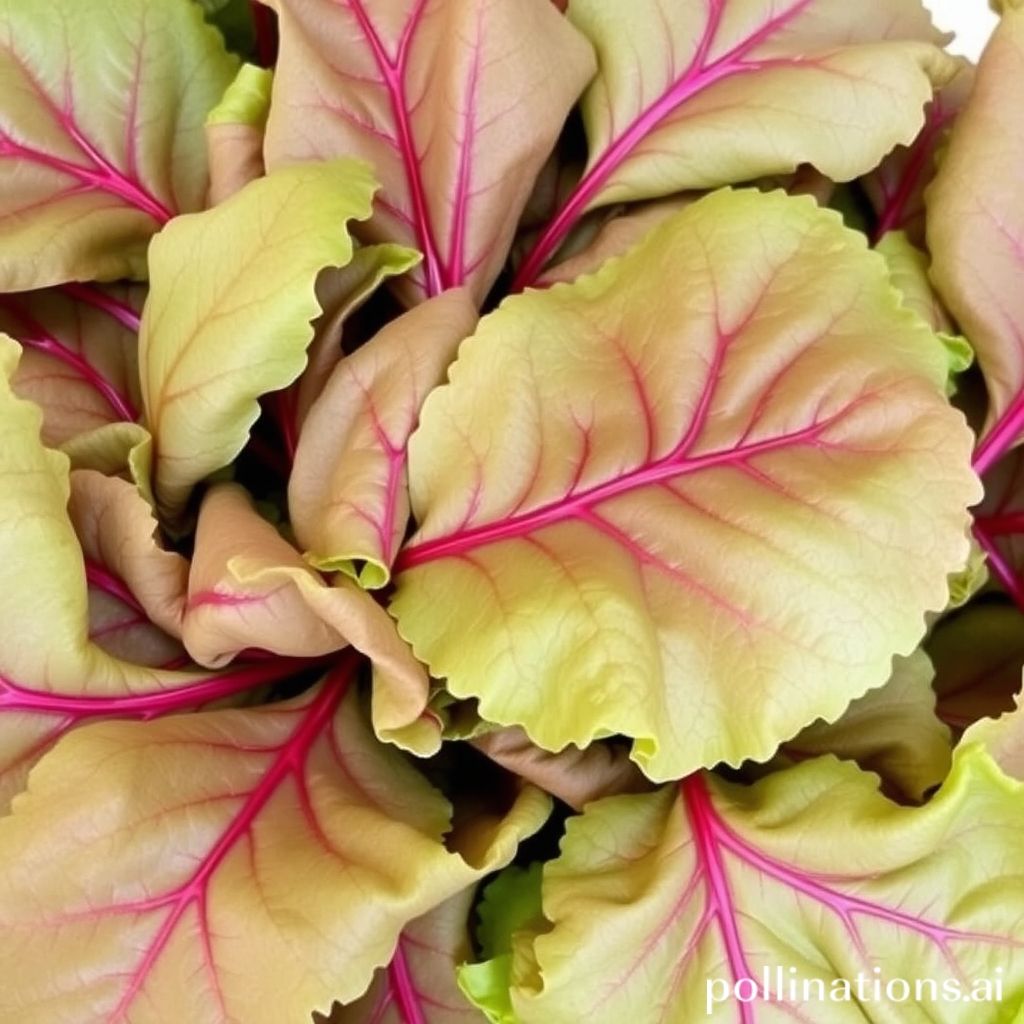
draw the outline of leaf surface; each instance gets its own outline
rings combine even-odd
[[[287,491],[292,526],[309,562],[325,572],[342,571],[370,589],[384,586],[408,525],[407,445],[427,393],[441,383],[461,341],[472,333],[478,318],[469,294],[460,288],[432,298],[386,325],[376,336],[338,364],[305,421]]]
[[[250,64],[243,64],[218,105],[211,111],[205,123],[205,134],[210,166],[209,206],[216,205],[237,192],[247,184],[265,174],[263,151],[266,122],[269,112],[273,71]]]
[[[1024,851],[1020,814],[1021,784],[1002,774],[979,742],[960,751],[953,771],[937,795],[923,808],[899,807],[878,794],[873,777],[826,757],[769,777],[748,790],[702,774],[650,795],[608,798],[568,822],[560,857],[544,868],[543,905],[551,932],[514,940],[512,1003],[522,1024],[597,1023],[634,1019],[686,1024],[699,1019],[744,1024],[828,1020],[830,1024],[861,1024],[865,1019],[935,1020],[955,1024],[997,1019],[995,981],[1001,981],[1004,1009],[1019,1006],[1024,995],[1024,881],[1016,867]],[[924,990],[899,1006],[873,997],[874,978],[938,979],[936,992]],[[942,999],[941,980],[954,979],[970,991],[974,982],[988,980],[991,1006]],[[758,998],[745,1004],[726,996],[727,987],[746,978]],[[804,982],[847,997],[835,1000],[802,991]],[[719,996],[708,1013],[709,991]]]
[[[864,770],[876,772],[893,793],[912,801],[921,801],[927,792],[944,780],[950,768],[952,741],[949,727],[936,715],[936,696],[933,686],[934,669],[927,655],[920,649],[908,657],[895,659],[892,677],[884,686],[870,691],[852,703],[835,723],[815,722],[782,748],[785,757],[798,760],[825,754],[856,761]]]
[[[417,654],[457,697],[477,697],[486,721],[522,725],[535,743],[551,751],[617,732],[635,738],[633,757],[652,779],[680,777],[702,765],[764,758],[814,718],[835,719],[851,700],[888,679],[892,654],[910,654],[924,631],[923,613],[946,605],[948,576],[967,561],[966,508],[979,494],[968,464],[970,432],[941,395],[947,364],[938,342],[917,317],[900,308],[881,259],[811,200],[725,190],[688,208],[594,276],[509,300],[463,344],[447,385],[428,397],[410,447],[411,502],[419,530],[398,558],[392,611]]]
[[[932,45],[943,41],[919,0],[867,0],[853,5],[844,0],[710,0],[681,4],[658,0],[572,0],[567,16],[596,46],[600,71],[581,100],[589,155],[585,173],[517,271],[514,290],[532,284],[580,216],[595,207],[660,197],[792,172],[807,163],[835,181],[846,181],[873,169],[895,145],[912,143],[924,121],[923,109],[933,90],[953,76],[959,65]]]
[[[985,473],[1001,455],[1018,442],[1024,425],[1024,270],[1024,194],[1019,187],[1019,170],[1024,160],[1024,107],[1009,100],[1024,75],[1024,9],[1010,8],[997,27],[979,65],[973,89],[956,122],[937,176],[926,196],[928,218],[927,241],[933,260],[931,274],[940,294],[975,351],[988,389],[990,407],[975,460],[979,473]]]
[[[29,767],[54,740],[78,724],[101,717],[124,716],[145,717],[198,706],[262,684],[294,675],[297,667],[291,662],[240,667],[220,674],[161,670],[114,658],[90,637],[89,577],[82,546],[98,557],[92,569],[92,584],[128,592],[141,607],[143,594],[158,621],[161,584],[153,564],[155,552],[145,554],[147,581],[137,579],[131,564],[146,547],[146,539],[137,532],[143,512],[138,503],[118,510],[113,522],[132,532],[114,539],[92,516],[104,514],[98,506],[80,509],[81,476],[77,494],[72,494],[66,456],[42,446],[39,439],[40,410],[13,395],[8,384],[19,356],[16,344],[0,336],[0,620],[14,641],[0,645],[0,807],[5,809],[12,795],[21,789]],[[68,511],[68,501],[84,536],[80,542]],[[138,598],[119,576],[121,572],[138,587]]]
[[[279,15],[281,42],[267,142],[268,166],[353,153],[370,161],[383,184],[377,212],[361,233],[368,241],[395,241],[421,250],[425,259],[403,294],[412,301],[465,283],[480,302],[502,267],[519,217],[538,172],[554,146],[565,119],[595,69],[590,47],[547,0],[401,0],[383,6],[362,0],[265,0]]]
[[[0,295],[0,330],[21,343],[24,351],[13,381],[14,391],[43,408],[43,441],[55,447],[109,423],[136,421],[140,404],[137,354],[139,318],[146,291],[140,287],[73,285],[63,287]]]
[[[7,867],[0,878],[0,964],[8,981],[0,994],[0,1013],[28,1024],[52,1020],[55,1004],[82,1019],[147,1022],[244,1020],[248,1024],[279,1024],[328,1009],[334,996],[351,1001],[369,985],[374,970],[389,960],[403,926],[512,858],[519,840],[541,826],[549,806],[537,791],[525,791],[506,818],[481,831],[477,860],[449,852],[442,842],[451,810],[442,796],[394,753],[374,743],[359,714],[348,668],[338,668],[312,693],[289,703],[168,718],[158,722],[98,724],[69,736],[39,765],[9,818],[0,821],[0,858]],[[272,985],[252,985],[252,977],[273,978]]]
[[[473,956],[468,925],[475,891],[469,888],[451,898],[426,915],[411,922],[400,935],[395,954],[390,963],[376,974],[369,990],[359,1001],[348,1006],[337,1007],[328,1019],[328,1024],[407,1024],[411,1021],[423,1024],[485,1024],[485,1019],[462,994],[456,984],[456,967]]]
[[[151,235],[175,214],[203,208],[207,184],[203,121],[233,77],[238,61],[226,53],[217,32],[205,25],[198,6],[178,0],[53,0],[45,3],[4,0],[0,5],[0,224],[4,240],[0,261],[0,291],[21,291],[76,280],[107,280],[146,277],[146,247]]]
[[[194,484],[229,463],[241,451],[259,414],[258,397],[289,385],[302,371],[313,332],[311,323],[321,312],[315,293],[316,276],[325,268],[344,266],[353,256],[347,221],[369,217],[374,184],[364,165],[350,161],[294,166],[255,181],[213,210],[176,219],[155,238],[150,250],[151,288],[143,318],[139,352],[145,414],[156,444],[155,489],[162,506],[172,516],[181,512]]]

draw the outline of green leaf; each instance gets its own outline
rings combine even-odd
[[[412,507],[419,529],[398,558],[392,611],[416,653],[457,698],[477,697],[484,720],[523,726],[536,744],[550,751],[617,733],[635,738],[632,757],[653,780],[680,777],[701,766],[764,758],[816,717],[834,721],[850,701],[888,679],[893,654],[910,655],[924,634],[924,613],[947,605],[947,577],[968,560],[967,509],[980,495],[969,461],[972,434],[943,396],[947,359],[925,324],[900,306],[881,258],[810,199],[722,190],[671,217],[636,248],[592,276],[509,299],[461,347],[447,385],[429,395],[409,447]]]
[[[512,1002],[519,1024],[565,1024],[659,1020],[667,1024],[793,1019],[848,1024],[870,1020],[931,1020],[951,1024],[1010,1021],[1024,1002],[1024,950],[1019,931],[1024,909],[1024,820],[1020,813],[1024,785],[1003,774],[980,742],[959,749],[951,775],[927,806],[907,809],[878,794],[873,776],[826,757],[766,778],[748,789],[703,774],[649,795],[608,798],[568,822],[559,858],[545,866],[543,882],[544,931],[514,943]],[[953,1001],[942,997],[947,979],[976,994],[977,1001]],[[906,978],[912,995],[885,999],[885,985]],[[754,1002],[742,1003],[730,995],[737,983]],[[877,977],[882,999],[872,991]]]
[[[238,60],[226,53],[219,35],[205,24],[198,6],[181,0],[48,0],[44,3],[0,0],[0,223],[0,291],[26,290],[69,281],[146,277],[146,247],[152,234],[177,213],[203,208],[208,179],[202,123],[234,75]]]
[[[176,219],[155,238],[150,251],[151,287],[142,322],[140,361],[144,409],[156,446],[155,489],[160,504],[171,517],[181,512],[195,483],[231,462],[241,451],[259,414],[258,397],[294,382],[306,364],[306,349],[313,337],[312,322],[321,312],[314,287],[320,270],[347,265],[354,249],[346,223],[370,216],[374,181],[361,163],[338,161],[289,167],[254,182],[213,210]]]

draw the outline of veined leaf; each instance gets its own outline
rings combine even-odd
[[[748,790],[702,774],[650,795],[608,798],[568,822],[560,857],[544,867],[543,909],[553,927],[548,934],[518,935],[514,939],[511,1002],[521,1024],[605,1024],[630,1019],[680,1024],[701,1020],[750,1023],[792,1020],[855,1024],[868,1020],[940,1020],[945,1024],[1008,1020],[1024,999],[1024,881],[1016,867],[1024,853],[1024,834],[1019,809],[1024,787],[1001,773],[979,742],[959,751],[953,771],[937,795],[923,808],[901,808],[878,794],[873,777],[826,757],[766,778]],[[945,980],[950,979],[978,1001],[945,999]],[[885,998],[890,979],[907,979],[911,995]],[[931,979],[935,987],[914,991],[917,979]],[[746,1002],[730,997],[737,982]]]
[[[882,260],[810,199],[723,190],[666,221],[637,248],[589,278],[510,299],[463,344],[447,385],[429,395],[409,447],[412,506],[419,530],[397,559],[393,610],[403,635],[456,697],[478,697],[483,719],[524,726],[533,741],[550,751],[618,732],[636,739],[632,756],[653,779],[678,778],[703,765],[763,758],[815,718],[834,720],[851,700],[888,679],[892,654],[910,654],[924,633],[924,612],[946,606],[948,574],[961,568],[968,555],[966,507],[979,497],[968,463],[971,434],[942,394],[948,366],[941,346],[920,319],[900,307]]]
[[[984,474],[1004,452],[1019,442],[1024,426],[1024,277],[1024,194],[1019,187],[1019,169],[1024,161],[1024,106],[1008,101],[1024,75],[1024,9],[1013,6],[1003,16],[977,68],[975,84],[955,124],[938,173],[926,196],[928,216],[927,239],[933,257],[932,276],[941,296],[974,349],[987,386],[991,406],[975,459],[978,472]]]
[[[192,663],[180,643],[188,577],[188,563],[181,555],[163,549],[156,540],[157,525],[151,507],[133,483],[90,470],[74,470],[70,477],[71,490],[68,512],[84,557],[89,591],[89,638],[110,654],[132,664],[171,668]]]
[[[589,150],[588,166],[574,191],[545,229],[517,272],[514,290],[533,284],[570,229],[587,210],[617,202],[629,202],[793,172],[808,163],[833,180],[846,182],[874,168],[895,145],[912,143],[924,123],[923,109],[934,89],[953,77],[959,64],[932,45],[943,40],[918,0],[709,0],[699,3],[667,3],[663,0],[571,0],[567,16],[596,46],[600,71],[581,101]]]
[[[294,166],[255,181],[213,210],[176,219],[155,238],[150,251],[151,287],[142,322],[140,357],[143,402],[156,447],[155,490],[160,503],[171,516],[181,513],[193,485],[240,453],[259,414],[258,397],[287,386],[301,374],[313,332],[311,323],[321,312],[315,293],[316,277],[323,268],[344,266],[353,256],[347,222],[369,217],[375,184],[364,165],[347,160],[329,163]]]
[[[227,54],[216,31],[205,25],[198,6],[176,0],[54,0],[44,3],[4,0],[0,4],[0,224],[4,240],[0,261],[0,291],[28,290],[74,280],[105,280],[146,277],[146,247],[151,235],[175,214],[203,208],[207,184],[203,121],[234,75],[238,60]]]
[[[388,324],[376,336],[338,364],[306,420],[289,482],[288,497],[292,526],[308,560],[321,571],[342,571],[369,589],[387,585],[392,564],[406,532],[409,513],[406,447],[427,393],[441,383],[461,341],[472,333],[478,318],[470,296],[461,288],[436,296]]]
[[[925,209],[924,192],[934,177],[938,152],[947,139],[951,127],[967,99],[974,84],[974,68],[964,61],[955,76],[927,106],[924,127],[910,146],[900,146],[873,171],[862,179],[862,186],[877,215],[872,234],[877,243],[890,233],[902,231],[914,246],[923,246],[925,238]]]
[[[136,583],[129,565],[138,536],[118,536],[122,549],[103,560],[115,538],[98,536],[99,524],[90,523],[72,497],[66,456],[42,446],[39,439],[40,409],[13,396],[8,383],[18,359],[17,345],[0,335],[0,620],[15,642],[0,643],[0,810],[22,786],[29,768],[56,738],[85,720],[122,716],[146,717],[199,706],[264,683],[289,678],[298,670],[292,661],[244,666],[219,674],[159,670],[114,658],[90,639],[88,576],[81,546],[68,513],[68,499],[85,535],[84,542],[98,557],[92,580],[118,588],[127,586],[119,573]],[[128,517],[137,523],[140,509],[135,505]]]
[[[234,194],[247,184],[265,174],[263,151],[266,121],[269,113],[273,71],[244,63],[219,103],[210,113],[204,126],[210,166],[209,205],[215,205]]]
[[[360,233],[369,241],[396,241],[421,250],[425,260],[403,291],[410,301],[464,284],[480,302],[502,267],[519,218],[538,172],[553,148],[568,113],[595,69],[590,47],[547,0],[402,0],[384,5],[361,0],[265,0],[279,15],[281,40],[267,140],[268,165],[353,154],[369,159],[383,183],[375,217]]]
[[[140,403],[137,354],[139,318],[145,292],[141,287],[72,285],[31,292],[0,295],[0,329],[23,345],[23,354],[13,381],[14,390],[43,409],[43,441],[56,447],[108,423],[136,420]]]
[[[378,971],[370,988],[362,998],[349,1006],[337,1007],[328,1019],[327,1024],[458,1024],[485,1024],[485,1018],[462,994],[456,984],[456,967],[473,956],[468,925],[475,891],[467,889],[446,901],[428,914],[410,923],[399,937],[395,953],[387,967]]]
[[[6,980],[0,995],[0,1015],[30,1024],[52,1021],[56,1001],[69,1018],[132,1022],[242,1020],[249,1024],[272,1024],[307,1019],[314,1009],[327,1010],[335,997],[350,1001],[365,991],[375,969],[388,962],[405,925],[510,860],[520,840],[541,826],[550,808],[545,796],[525,790],[505,819],[479,826],[475,858],[449,852],[442,841],[452,812],[446,800],[395,753],[374,743],[357,710],[349,666],[334,670],[316,691],[291,703],[167,718],[155,723],[101,723],[67,737],[33,772],[28,790],[0,824],[0,967]]]
[[[317,656],[351,645],[370,659],[374,667],[373,722],[377,735],[423,755],[434,754],[440,745],[440,725],[428,706],[430,677],[397,632],[394,622],[372,596],[352,581],[341,576],[330,587],[277,532],[274,527],[259,516],[246,492],[236,485],[219,485],[208,493],[201,508],[183,634],[189,653],[203,664],[220,667],[247,649],[257,648],[281,655]]]

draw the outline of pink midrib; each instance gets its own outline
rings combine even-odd
[[[0,712],[29,712],[70,715],[77,719],[117,716],[126,717],[152,717],[213,702],[246,690],[288,679],[304,669],[319,663],[317,659],[275,659],[265,662],[229,669],[201,682],[185,682],[180,687],[149,693],[111,697],[99,697],[87,695],[70,696],[30,689],[0,674]]]
[[[406,957],[400,937],[393,957],[387,969],[388,980],[395,1003],[404,1024],[429,1024]]]
[[[316,698],[302,713],[300,724],[280,749],[270,767],[212,849],[200,862],[198,869],[189,881],[166,895],[117,908],[138,913],[159,909],[170,905],[172,910],[149,945],[141,961],[131,975],[131,981],[108,1019],[107,1024],[123,1020],[151,970],[169,943],[180,920],[190,905],[199,903],[204,924],[206,888],[210,879],[239,840],[250,832],[256,819],[279,786],[289,775],[302,771],[310,749],[332,717],[347,689],[349,677],[340,673],[331,675]],[[204,955],[209,969],[216,977],[208,928],[203,928]],[[350,672],[352,660],[345,660]]]
[[[527,535],[536,530],[573,518],[584,519],[591,508],[603,502],[634,490],[717,466],[739,463],[748,458],[802,443],[812,442],[832,424],[833,420],[826,420],[798,431],[761,442],[692,458],[680,457],[679,446],[666,458],[576,494],[572,494],[533,511],[479,527],[460,530],[447,536],[410,545],[400,552],[395,565],[397,573],[440,558],[458,556],[480,546]],[[691,440],[689,431],[683,442]]]
[[[69,133],[85,156],[94,162],[94,168],[85,167],[15,142],[8,137],[0,137],[0,158],[13,157],[29,161],[74,178],[82,184],[115,196],[150,216],[161,226],[173,217],[172,211],[148,192],[141,184],[120,173],[87,142],[76,128]],[[63,115],[62,122],[67,129],[70,122],[70,115]]]
[[[433,233],[432,224],[409,114],[404,82],[409,45],[426,7],[426,0],[418,0],[403,31],[396,58],[391,60],[361,0],[345,0],[371,50],[387,91],[398,135],[397,141],[413,206],[419,246],[423,252],[427,294],[432,296],[439,294],[452,285],[441,260]]]
[[[138,412],[129,398],[123,394],[80,354],[71,350],[17,303],[15,296],[0,296],[0,306],[21,323],[24,333],[18,339],[25,345],[43,353],[65,364],[91,386],[107,403],[118,418],[129,423],[138,420]]]
[[[738,45],[706,68],[703,61],[713,42],[724,5],[712,2],[704,34],[691,63],[686,70],[661,97],[642,112],[590,167],[560,210],[544,230],[514,277],[511,292],[518,292],[534,284],[548,261],[608,180],[636,147],[667,117],[696,94],[723,79],[757,69],[742,63],[743,58],[800,14],[813,0],[798,0],[792,7],[772,18]]]
[[[814,900],[834,913],[846,927],[858,952],[868,955],[854,921],[854,915],[859,914],[882,920],[895,927],[915,932],[932,942],[952,967],[957,966],[948,944],[957,941],[1021,947],[1024,943],[1007,937],[949,928],[828,888],[825,875],[819,880],[771,858],[742,840],[721,818],[714,807],[704,779],[698,774],[680,782],[683,803],[692,828],[697,849],[697,870],[703,872],[708,881],[710,898],[721,926],[728,958],[735,980],[752,976],[744,954],[738,930],[739,913],[731,897],[722,853],[725,849],[764,876],[769,877]],[[858,883],[863,878],[851,878]]]

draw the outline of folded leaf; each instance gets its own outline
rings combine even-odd
[[[1002,605],[976,604],[938,624],[928,639],[927,649],[936,669],[934,686],[938,699],[938,717],[960,732],[979,719],[998,716],[1014,707],[1014,696],[1021,687],[1021,678],[1024,667],[1024,618],[1018,609]]]
[[[514,289],[532,284],[567,233],[585,211],[613,203],[655,198],[795,171],[802,164],[810,164],[832,180],[847,181],[874,168],[895,145],[913,142],[924,122],[923,106],[955,73],[959,64],[931,44],[942,41],[919,0],[755,0],[665,4],[658,0],[572,0],[568,16],[596,47],[600,70],[581,101],[590,157],[584,175],[518,270]]]
[[[328,1024],[407,1024],[411,1021],[433,1024],[484,1024],[485,1019],[462,994],[456,984],[456,967],[472,957],[468,926],[474,894],[474,889],[468,889],[451,898],[423,917],[411,922],[402,932],[393,958],[386,968],[378,971],[367,993],[356,1003],[343,1007],[337,1007],[328,1019]]]
[[[317,283],[317,296],[324,313],[314,323],[314,338],[308,349],[308,364],[299,380],[282,395],[288,397],[281,410],[287,415],[281,429],[290,455],[294,459],[298,436],[310,409],[323,390],[334,369],[343,357],[343,331],[346,323],[374,293],[383,281],[405,273],[420,262],[420,255],[416,251],[394,244],[357,246],[349,264],[342,269],[322,273]]]
[[[425,756],[436,752],[440,744],[440,722],[428,706],[430,683],[425,667],[417,661],[385,610],[356,583],[341,577],[330,587],[271,525],[260,517],[244,490],[236,485],[219,485],[210,491],[201,506],[183,634],[186,647],[196,660],[211,667],[223,666],[243,652],[255,648],[281,655],[316,657],[350,645],[370,659],[374,667],[373,722],[379,736]]]
[[[514,941],[512,1003],[521,1024],[567,1024],[659,1019],[666,1024],[690,1024],[694,1021],[799,1021],[933,1020],[956,1024],[1003,1019],[1024,1000],[1023,881],[1009,867],[1024,857],[1024,829],[1019,812],[1023,786],[1002,774],[979,743],[960,751],[949,779],[925,808],[901,808],[878,794],[873,777],[826,757],[770,777],[748,789],[699,775],[650,795],[608,798],[568,822],[560,857],[544,868],[543,907],[552,931]],[[912,985],[910,998],[886,1000],[884,987],[895,978]],[[945,998],[947,980],[978,1001],[959,1002]],[[744,1003],[731,996],[738,983]]]
[[[539,828],[549,807],[534,791],[526,791],[506,818],[480,835],[480,856],[471,862],[442,845],[450,813],[447,802],[399,757],[374,743],[347,688],[352,669],[341,668],[311,694],[286,704],[175,717],[147,723],[103,723],[74,733],[40,764],[10,817],[0,820],[0,967],[6,980],[0,995],[0,1015],[30,1024],[52,1021],[55,1000],[69,1018],[149,1022],[237,1020],[258,1024],[305,1020],[315,1009],[328,1010],[334,997],[350,1001],[365,991],[375,969],[387,962],[405,925],[510,860],[520,839]]]
[[[1019,169],[1024,159],[1024,107],[1009,100],[1024,75],[1024,8],[1008,10],[994,33],[977,70],[975,84],[955,124],[938,173],[926,197],[928,215],[927,241],[933,257],[932,276],[941,296],[974,349],[988,389],[990,408],[975,463],[982,474],[1007,450],[1019,441],[1024,425],[1024,227],[1024,194],[1019,187]]]
[[[365,166],[349,161],[291,167],[253,182],[214,210],[176,219],[155,238],[150,251],[151,287],[142,322],[140,361],[144,408],[156,445],[155,486],[159,502],[172,517],[181,512],[194,484],[238,456],[259,413],[258,396],[288,386],[302,371],[313,332],[311,322],[321,313],[315,291],[316,276],[324,268],[344,266],[353,256],[347,221],[369,217],[374,184]]]
[[[198,6],[178,0],[53,0],[43,3],[3,0],[0,4],[0,165],[0,228],[5,242],[0,257],[0,291],[28,290],[74,280],[108,280],[146,277],[146,247],[151,235],[177,213],[203,208],[208,178],[202,136],[204,119],[231,80],[238,61],[226,53],[217,32],[205,25]]]
[[[997,762],[1004,773],[1020,781],[1024,781],[1024,707],[1022,707],[1022,697],[1018,694],[1013,709],[1005,711],[999,718],[984,718],[972,725],[966,732],[961,742],[965,745],[973,743],[982,743],[991,757]]]
[[[280,655],[312,658],[341,649],[347,642],[312,610],[298,586],[286,577],[241,582],[230,570],[235,559],[251,567],[286,568],[315,577],[318,586],[324,585],[273,525],[260,517],[246,491],[234,484],[221,484],[210,490],[204,498],[198,521],[183,634],[187,650],[199,663],[212,667],[222,667],[247,649],[258,649]]]
[[[195,707],[268,682],[290,678],[298,670],[293,662],[246,666],[222,674],[164,671],[129,663],[112,656],[91,640],[86,565],[67,507],[71,496],[67,457],[40,444],[40,410],[12,394],[8,382],[18,359],[17,345],[0,335],[0,617],[10,641],[0,645],[0,811],[22,787],[28,769],[56,738],[81,722],[100,717],[148,716]],[[125,586],[110,573],[124,571],[129,578],[139,536],[118,538],[126,548],[114,555],[98,533],[107,530],[77,506],[77,497],[72,500],[73,513],[83,529],[83,543],[98,555],[106,551],[110,560],[99,567],[104,583]],[[142,510],[135,504],[119,522],[137,530]],[[146,582],[156,608],[158,580]]]
[[[553,148],[570,110],[595,69],[589,46],[547,0],[450,0],[429,4],[421,0],[403,0],[383,6],[363,0],[265,0],[279,15],[281,41],[267,141],[268,165],[354,154],[371,161],[383,184],[378,209],[361,233],[368,241],[394,241],[417,248],[424,254],[422,269],[413,273],[402,293],[412,301],[465,283],[479,303],[502,268],[517,222],[539,170]]]
[[[136,420],[140,403],[137,354],[139,315],[145,295],[143,288],[118,286],[106,288],[74,285],[63,288],[0,295],[0,328],[25,348],[13,381],[15,392],[43,407],[43,441],[50,445],[57,446],[108,423]]]
[[[90,638],[107,652],[135,664],[165,667],[191,663],[180,643],[188,577],[188,562],[179,554],[163,549],[156,540],[157,525],[151,507],[133,483],[89,470],[76,470],[70,474],[71,491],[68,511],[86,562],[86,575],[89,585]]]
[[[204,126],[210,166],[209,205],[215,205],[234,194],[247,184],[265,174],[263,147],[266,122],[269,112],[273,71],[244,63],[218,105],[210,113]]]
[[[326,572],[342,571],[369,589],[385,586],[390,580],[390,570],[408,525],[409,505],[406,464],[408,439],[417,425],[420,409],[428,392],[441,383],[461,341],[472,333],[478,318],[469,294],[460,288],[435,297],[386,325],[374,338],[338,364],[305,422],[287,492],[292,525],[310,563]]]
[[[888,679],[892,654],[910,654],[924,633],[923,613],[947,604],[947,574],[961,568],[968,554],[966,508],[979,494],[968,464],[971,434],[941,394],[947,371],[942,348],[920,319],[900,308],[881,259],[810,199],[723,190],[664,222],[637,248],[593,276],[509,300],[463,344],[447,385],[429,396],[410,444],[410,494],[419,531],[398,558],[392,610],[403,636],[456,697],[478,697],[483,719],[523,726],[534,742],[551,751],[617,732],[636,739],[632,757],[653,780],[679,777],[702,765],[764,758],[814,718],[835,719],[852,699]]]
[[[871,691],[852,703],[834,724],[815,722],[782,748],[784,757],[796,760],[827,754],[855,761],[865,770],[876,772],[891,792],[913,801],[919,801],[946,778],[950,767],[952,740],[949,727],[936,715],[936,695],[932,685],[934,670],[927,655],[919,649],[908,657],[895,660],[892,677],[884,686]]]

